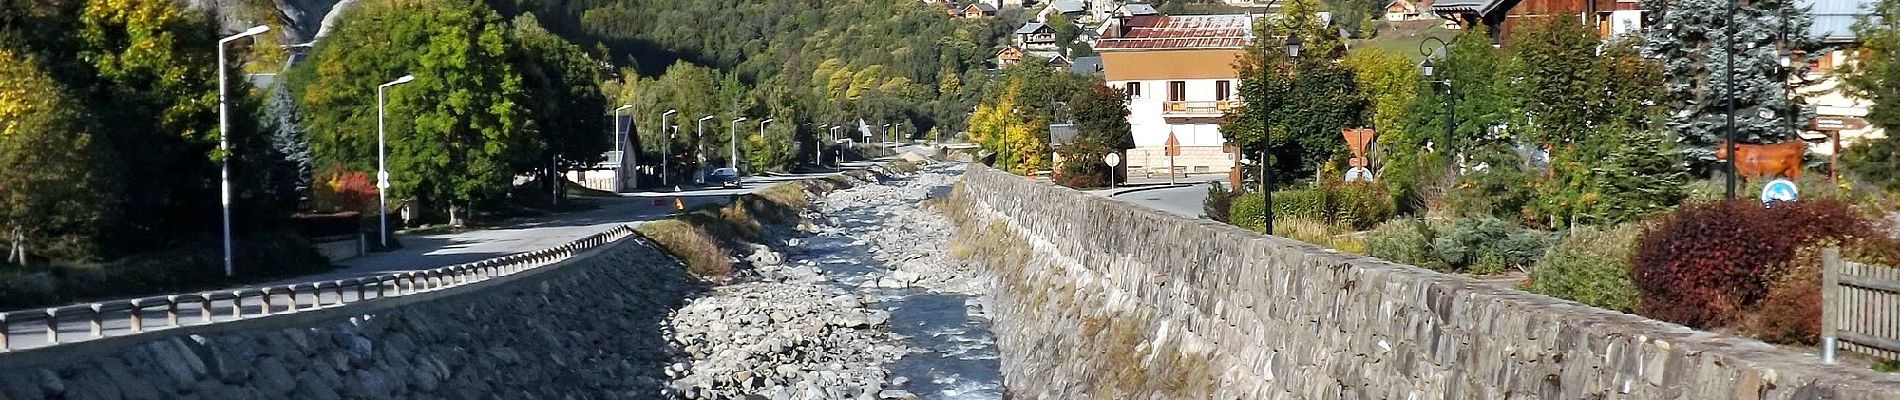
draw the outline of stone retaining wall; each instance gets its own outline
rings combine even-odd
[[[670,360],[658,326],[697,287],[673,260],[641,239],[629,238],[556,265],[469,286],[274,317],[176,329],[11,354],[0,355],[0,399],[128,399],[419,398],[659,398],[664,361]]]
[[[1258,234],[1206,220],[1190,220],[972,165],[950,203],[964,211],[957,248],[982,262],[998,282],[991,302],[1006,384],[1019,398],[1528,399],[1892,399],[1900,395],[1900,375],[1876,373],[1861,366],[1820,364],[1815,356],[1780,350],[1754,340],[1714,334],[1534,294],[1485,286],[1468,279]]]

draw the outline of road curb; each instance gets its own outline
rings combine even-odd
[[[1178,183],[1174,184],[1165,184],[1110,191],[1106,197],[1114,197],[1126,194],[1147,191],[1165,189],[1191,187],[1199,183]]]

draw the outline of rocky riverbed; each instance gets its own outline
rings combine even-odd
[[[911,174],[889,173],[879,182],[858,182],[851,188],[832,192],[817,200],[811,224],[774,233],[775,243],[759,246],[740,260],[744,266],[734,283],[717,288],[670,315],[663,333],[681,354],[666,370],[672,396],[696,399],[753,398],[776,399],[996,399],[1002,397],[996,352],[979,295],[990,285],[972,266],[944,255],[953,227],[945,217],[920,206],[928,198],[944,195],[963,171],[960,164],[935,164]]]

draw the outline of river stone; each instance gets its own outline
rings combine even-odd
[[[257,363],[254,386],[261,390],[267,397],[280,397],[295,388],[296,382],[283,363],[278,357],[264,357]]]
[[[340,400],[340,396],[333,389],[314,373],[309,372],[305,372],[297,376],[298,383],[293,396],[300,399],[325,400]]]
[[[31,400],[44,399],[46,395],[39,386],[33,383],[28,376],[15,372],[0,374],[0,395],[7,399],[14,399]]]

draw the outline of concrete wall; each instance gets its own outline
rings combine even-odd
[[[0,355],[0,399],[127,399],[410,398],[658,398],[666,348],[658,324],[696,288],[672,259],[639,239],[628,238],[557,265],[453,289],[268,318],[182,328]]]
[[[1753,340],[1720,335],[1533,294],[1489,287],[1468,279],[1261,235],[1204,220],[1190,220],[973,166],[950,201],[971,214],[960,218],[960,239],[951,252],[972,254],[996,279],[992,310],[1006,384],[1020,398],[1530,399],[1892,399],[1900,385],[1900,375],[1874,373],[1863,366],[1820,364],[1813,355],[1780,350]]]

